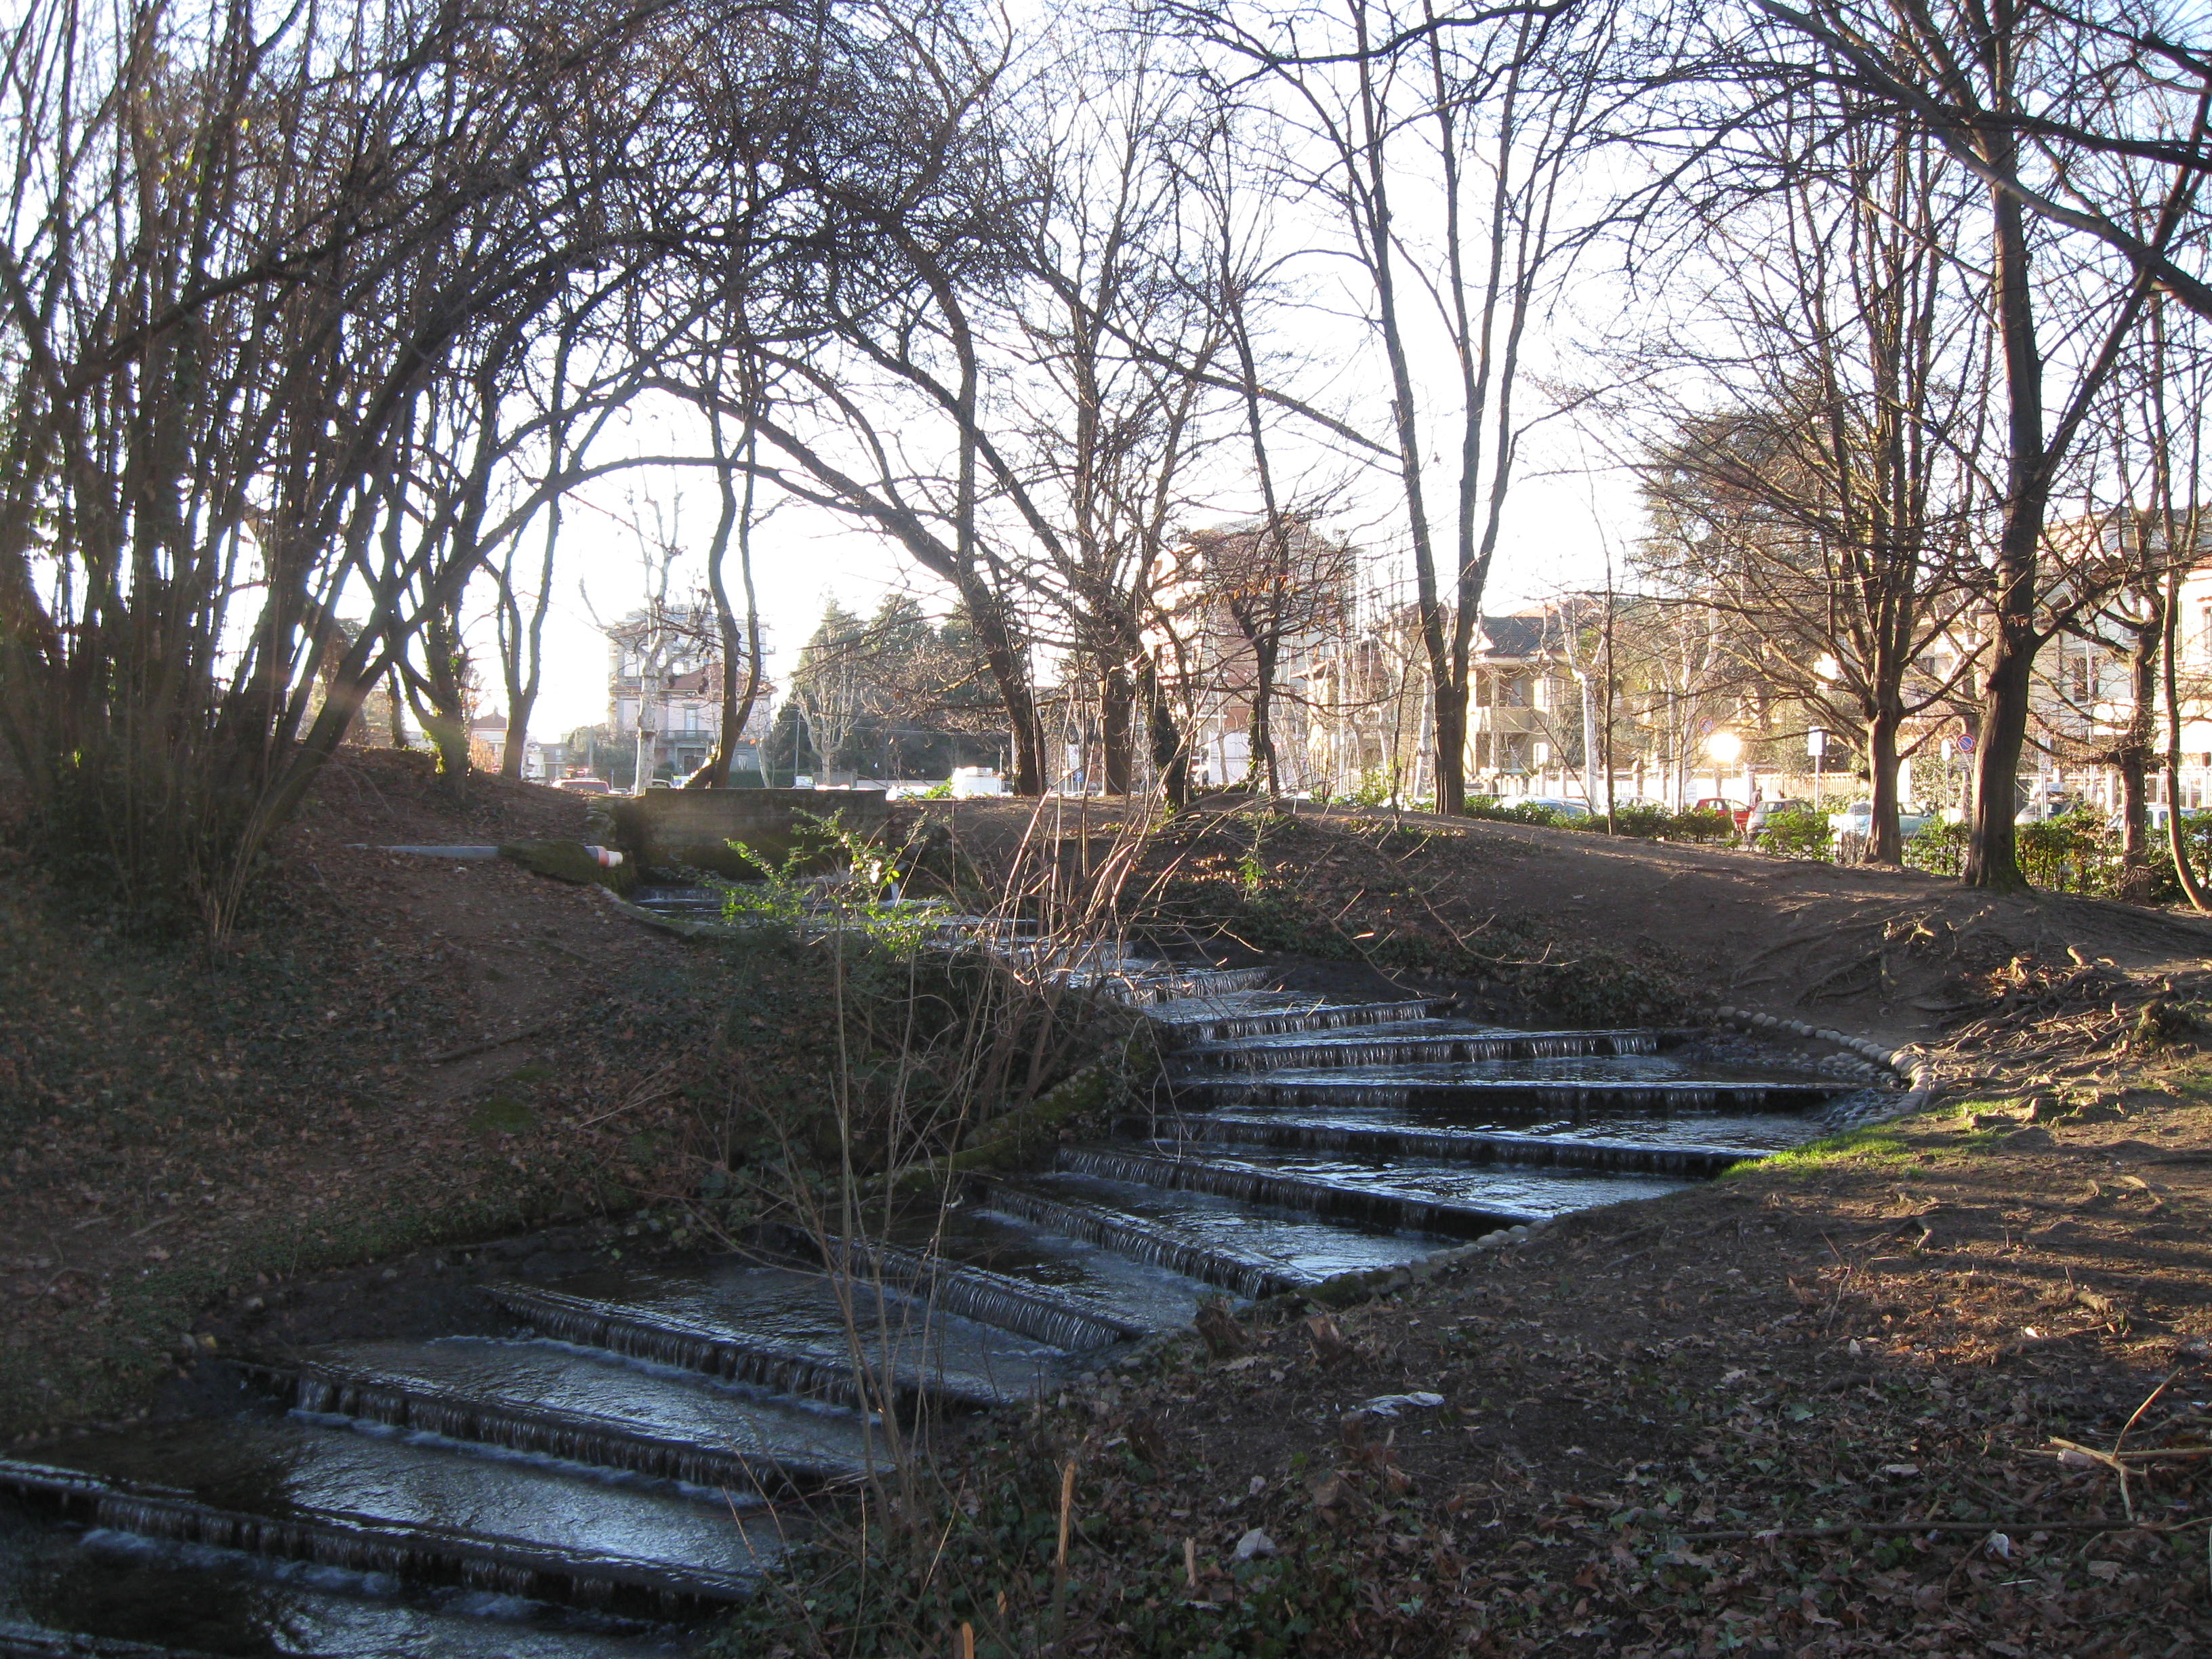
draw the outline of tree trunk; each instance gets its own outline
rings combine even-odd
[[[2154,888],[2147,810],[2148,781],[2153,760],[2158,690],[2158,665],[2166,629],[2163,599],[2154,590],[2148,597],[2151,612],[2136,629],[2130,659],[2130,716],[2128,730],[2112,756],[2121,781],[2121,896],[2136,902],[2147,902]]]
[[[1134,769],[1135,722],[1138,688],[1127,666],[1115,664],[1101,675],[1099,687],[1102,761],[1104,792],[1115,796],[1132,793]]]
[[[1036,798],[1044,793],[1044,740],[1031,687],[1029,684],[1022,655],[1000,612],[995,599],[976,581],[975,595],[963,593],[963,600],[982,648],[984,659],[1008,715],[1012,752],[1013,793]]]
[[[457,800],[465,797],[471,766],[465,687],[465,665],[455,620],[442,609],[434,611],[422,629],[426,670],[418,674],[402,661],[400,666],[407,677],[409,699],[437,755],[437,775],[444,792]]]
[[[1159,777],[1163,795],[1170,807],[1179,809],[1188,805],[1190,799],[1190,772],[1188,750],[1184,733],[1177,727],[1165,689],[1161,685],[1156,669],[1148,666],[1143,676],[1152,758]]]
[[[2170,570],[2165,589],[2160,651],[2166,714],[2166,777],[2168,846],[2178,881],[2192,907],[2200,913],[2212,914],[2212,899],[2195,872],[2189,853],[2183,815],[2179,779],[2183,726],[2178,688],[2177,657],[2181,571],[2178,566]]]
[[[2002,616],[1981,708],[1974,763],[1972,804],[1964,878],[1966,884],[2014,891],[2027,885],[2017,864],[2015,818],[2019,811],[2018,772],[2030,708],[2033,666],[2039,646],[2031,617],[2010,614]]]
[[[1279,646],[1271,633],[1254,640],[1255,678],[1252,692],[1250,726],[1249,732],[1248,781],[1252,787],[1278,794],[1280,789],[1279,775],[1272,726],[1273,690]]]
[[[2029,717],[2033,662],[2042,642],[2036,630],[2039,549],[2049,487],[2043,404],[2043,379],[2021,206],[2015,198],[1993,187],[1994,289],[2008,401],[2007,495],[1994,568],[1996,631],[1982,704],[1971,824],[1963,878],[1968,885],[2013,891],[2027,886],[2016,857],[2017,774]],[[2009,173],[2009,153],[1997,171]]]
[[[1466,810],[1465,757],[1468,708],[1464,685],[1457,696],[1448,695],[1447,689],[1438,685],[1434,690],[1432,722],[1435,736],[1436,811],[1449,815],[1462,815]]]
[[[738,542],[752,633],[757,634],[757,615],[753,608],[749,538],[755,478],[747,471],[742,501],[732,484],[726,463],[716,470],[722,505],[708,552],[707,570],[721,655],[717,742],[704,763],[686,784],[686,788],[727,788],[731,760],[757,692],[759,666],[757,651],[748,654],[744,689],[741,694],[735,666],[743,642],[727,590],[724,566],[733,532]],[[713,418],[717,459],[721,459],[719,416]],[[744,445],[750,450],[753,436],[749,425]]]
[[[1902,716],[1893,702],[1879,704],[1865,723],[1870,784],[1871,817],[1868,860],[1875,864],[1897,865],[1902,862],[1902,842],[1899,813],[1898,733]]]
[[[507,743],[502,755],[501,776],[512,780],[520,779],[529,722],[542,684],[544,624],[548,613],[562,515],[562,497],[556,494],[547,506],[548,520],[538,586],[526,625],[520,623],[518,606],[515,612],[520,636],[514,642],[508,668],[509,710]]]

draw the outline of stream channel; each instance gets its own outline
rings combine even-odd
[[[1499,1249],[1561,1213],[1669,1192],[1864,1115],[1888,1076],[1844,1056],[1818,1060],[1698,1030],[1516,1030],[1437,1016],[1435,1002],[1285,992],[1269,969],[1218,969],[1121,957],[1085,974],[1153,1020],[1171,1056],[1149,1110],[1103,1144],[1062,1146],[1039,1168],[972,1176],[943,1225],[849,1246],[768,1237],[753,1254],[488,1285],[506,1332],[258,1353],[237,1363],[251,1406],[0,1458],[0,1655],[392,1656],[568,1659],[678,1653],[715,1606],[744,1596],[805,1532],[808,1509],[850,1486],[880,1446],[855,1350],[905,1412],[957,1413],[1016,1401],[1117,1358],[1149,1334],[1189,1325],[1204,1297],[1242,1301],[1407,1264],[1484,1239]]]

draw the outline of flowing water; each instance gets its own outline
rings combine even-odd
[[[749,1257],[610,1269],[489,1290],[514,1325],[511,1336],[339,1344],[255,1358],[242,1367],[264,1398],[256,1409],[0,1459],[0,1654],[431,1656],[605,1659],[678,1652],[698,1610],[745,1595],[805,1530],[808,1503],[836,1498],[918,1423],[1049,1390],[1152,1332],[1188,1327],[1207,1297],[1252,1298],[1408,1264],[1504,1228],[1674,1189],[1821,1133],[1820,1109],[1856,1085],[1808,1071],[1705,1062],[1691,1030],[1514,1030],[1440,1017],[1427,999],[1353,1000],[1269,990],[1267,973],[1158,963],[1107,947],[1065,951],[993,927],[988,941],[1024,971],[1137,1006],[1172,1054],[1154,1099],[1109,1143],[1060,1146],[1036,1167],[969,1176],[947,1210],[909,1216],[888,1238],[846,1241],[764,1231]],[[720,901],[707,889],[642,893],[649,908],[696,917]]]

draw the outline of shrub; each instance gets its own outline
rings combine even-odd
[[[2118,865],[2118,839],[2106,830],[2100,815],[2085,807],[2017,829],[2016,848],[2021,872],[2033,885],[2060,891],[2105,893],[2113,888]]]
[[[1833,834],[1826,815],[1808,808],[1794,808],[1771,814],[1754,840],[1759,849],[1784,857],[1826,860],[1831,854]]]
[[[1395,768],[1380,766],[1366,770],[1344,798],[1349,805],[1370,808],[1389,805],[1399,794],[1400,781]]]
[[[1671,839],[1677,816],[1662,804],[1650,802],[1616,803],[1613,814],[1613,828],[1616,834],[1650,839]]]
[[[1692,809],[1673,816],[1672,823],[1666,838],[1701,842],[1715,842],[1734,839],[1737,832],[1732,814],[1715,809]]]
[[[1594,817],[1585,817],[1559,812],[1553,809],[1525,802],[1504,803],[1492,797],[1469,797],[1467,803],[1466,816],[1483,819],[1553,828],[1590,829],[1599,822]]]
[[[1953,823],[1939,820],[1931,822],[1906,840],[1902,849],[1903,861],[1906,866],[1956,878],[1963,870],[1968,830],[1964,823]]]

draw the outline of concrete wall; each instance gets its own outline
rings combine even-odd
[[[826,817],[838,814],[848,827],[871,836],[882,835],[890,817],[885,795],[879,790],[829,791],[763,789],[699,790],[653,790],[640,797],[614,797],[610,803],[619,844],[641,866],[685,865],[736,878],[757,874],[726,843],[736,839],[779,860],[789,851],[800,812]]]

